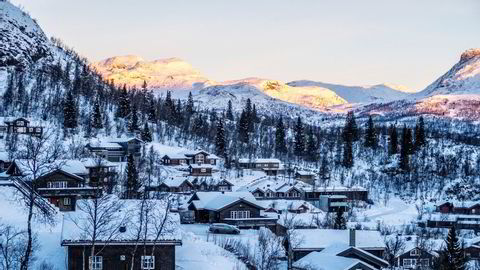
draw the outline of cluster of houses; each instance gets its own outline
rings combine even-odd
[[[31,120],[32,119],[21,117],[16,118],[14,117],[4,117],[0,122],[3,122],[3,124],[0,124],[0,138],[4,138],[8,134],[24,134],[34,136],[38,136],[36,137],[42,136],[43,132],[43,126],[39,122]]]
[[[420,227],[439,228],[449,228],[454,227],[458,229],[464,229],[473,230],[480,233],[480,203],[476,202],[461,202],[457,203],[451,202],[443,202],[438,204],[435,208],[435,212],[430,214],[426,216],[425,220],[419,222]]]

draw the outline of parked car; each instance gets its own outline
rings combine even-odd
[[[209,231],[214,233],[233,234],[240,234],[240,230],[236,227],[232,225],[220,223],[213,223],[215,224],[211,224],[209,228]]]
[[[182,211],[179,211],[180,216],[180,220],[181,224],[193,224],[195,221],[195,215],[194,211],[186,210]]]

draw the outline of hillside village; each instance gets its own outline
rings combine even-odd
[[[461,270],[480,269],[480,147],[478,117],[478,73],[480,49],[466,51],[455,66],[425,90],[414,94],[400,92],[388,86],[352,87],[309,81],[295,81],[286,84],[253,78],[216,84],[177,58],[148,62],[133,56],[109,59],[94,65],[57,38],[49,39],[28,13],[5,0],[0,0],[0,144],[0,269],[77,270],[143,269],[250,270],[339,270],[420,269]],[[125,70],[131,64],[157,65],[166,72],[149,81]],[[302,101],[315,106],[309,107],[295,99],[313,88],[319,100]],[[135,80],[131,86],[114,80],[115,72]],[[188,73],[173,76],[168,69],[169,64]],[[280,91],[293,91],[293,96]]]

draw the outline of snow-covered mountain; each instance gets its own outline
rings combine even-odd
[[[152,61],[147,61],[138,56],[131,55],[125,56],[115,56],[96,63],[92,65],[105,79],[114,80],[115,84],[141,87],[145,80],[149,87],[157,90],[188,90],[199,89],[212,84],[201,72],[195,69],[188,63],[178,58],[159,59]]]
[[[403,86],[398,86],[391,84],[382,84],[371,86],[349,86],[304,80],[289,82],[288,85],[294,87],[316,87],[329,90],[337,94],[341,98],[350,103],[361,103],[382,102],[386,102],[394,100],[402,99],[408,96],[411,90]]]
[[[480,48],[475,49],[469,49],[462,54],[458,63],[454,65],[451,69],[427,87],[427,88],[415,95],[417,98],[428,97],[438,95],[444,95],[475,94],[480,94]]]

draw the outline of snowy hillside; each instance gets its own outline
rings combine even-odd
[[[202,86],[212,84],[206,77],[188,63],[180,59],[176,58],[161,59],[152,61],[147,61],[138,56],[131,55],[121,56],[112,57],[92,65],[105,79],[114,80],[115,84],[141,87],[145,80],[149,87],[158,90],[190,90],[204,87]]]
[[[24,67],[50,55],[49,41],[42,30],[34,20],[27,14],[8,2],[0,0],[0,68],[8,66],[18,65]]]

